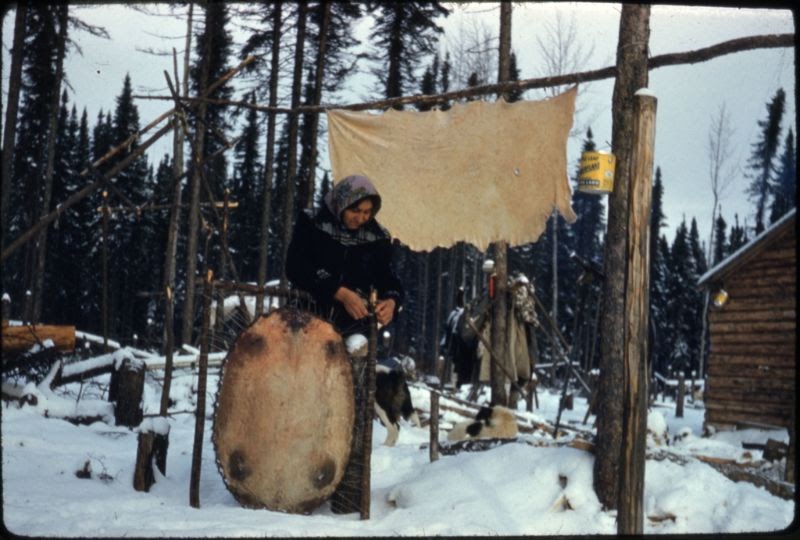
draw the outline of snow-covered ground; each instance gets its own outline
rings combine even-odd
[[[227,490],[217,469],[211,437],[211,417],[219,370],[211,367],[200,489],[200,509],[189,506],[189,484],[195,419],[193,415],[196,375],[188,368],[177,370],[171,393],[175,403],[171,418],[166,476],[159,476],[148,494],[131,487],[138,441],[135,431],[104,422],[78,427],[56,416],[73,413],[107,415],[109,406],[102,397],[109,377],[98,377],[93,384],[71,384],[53,394],[39,391],[37,406],[2,406],[2,510],[4,527],[16,535],[44,537],[204,537],[538,535],[616,534],[615,513],[602,510],[592,487],[593,456],[586,451],[564,446],[547,446],[553,438],[543,432],[520,434],[519,441],[481,452],[465,452],[429,462],[429,430],[404,424],[396,447],[383,447],[386,431],[376,420],[373,434],[371,519],[362,521],[357,514],[335,515],[327,502],[308,516],[242,508]],[[646,463],[644,533],[722,533],[779,531],[792,525],[796,505],[747,482],[733,482],[707,464],[690,458],[687,463],[650,459]],[[655,403],[648,422],[652,427],[667,426],[670,445],[651,436],[648,451],[687,457],[697,454],[745,462],[761,460],[761,451],[742,449],[742,441],[763,443],[769,438],[787,441],[786,431],[743,430],[702,437],[703,408],[687,405],[684,418],[675,418],[672,403]],[[147,372],[144,400],[145,414],[158,413],[162,371]],[[530,419],[554,423],[559,395],[539,389],[539,407]],[[589,431],[594,417],[582,425],[587,405],[584,398],[576,398],[574,409],[563,412],[562,424]],[[425,412],[429,411],[429,393],[417,385],[411,389],[415,406]],[[443,411],[441,440],[447,423],[464,419],[452,411]],[[90,462],[91,478],[79,478],[75,473]],[[776,478],[783,468],[776,463]]]

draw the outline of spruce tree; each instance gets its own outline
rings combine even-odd
[[[727,224],[724,219],[720,211],[715,223],[715,243],[713,255],[712,264],[715,265],[725,258],[728,252],[729,252],[726,237]]]
[[[748,235],[745,226],[739,224],[738,214],[735,214],[735,223],[731,226],[731,230],[729,236],[728,248],[727,255],[732,254],[748,242]]]
[[[576,171],[573,182],[575,187],[573,191],[572,206],[578,216],[578,221],[573,225],[575,240],[575,252],[585,260],[600,262],[602,258],[602,238],[605,226],[605,208],[603,198],[597,195],[583,192],[577,189],[578,185],[578,171]],[[581,152],[593,151],[597,149],[591,128],[588,128]]]
[[[765,213],[768,207],[771,180],[774,170],[773,162],[780,143],[781,123],[785,106],[785,91],[780,87],[767,105],[767,119],[757,121],[760,129],[759,139],[752,146],[752,152],[748,162],[748,168],[752,171],[750,176],[751,180],[747,193],[755,204],[755,233],[758,234],[765,229]]]
[[[517,66],[517,60],[516,55],[513,51],[510,55],[509,76],[509,81],[520,81],[520,72]],[[516,89],[506,93],[506,98],[509,103],[518,101],[522,99],[524,94],[524,90]]]
[[[653,363],[653,370],[664,375],[669,374],[672,357],[672,328],[669,321],[670,305],[671,256],[669,243],[665,235],[661,234],[658,238],[656,248],[655,263],[651,270],[651,300],[650,304],[651,330],[654,338],[651,346],[650,357]]]
[[[22,68],[21,94],[17,118],[12,185],[8,210],[10,216],[4,216],[4,222],[9,229],[3,231],[4,238],[13,238],[31,227],[41,214],[44,195],[43,181],[47,164],[48,134],[53,102],[53,90],[58,91],[56,81],[57,21],[58,5],[30,4],[26,12],[22,54]],[[22,294],[29,285],[35,268],[36,242],[29,242],[24,249],[4,263],[3,286],[8,291],[21,291],[16,305],[22,304]]]
[[[238,207],[231,212],[228,243],[230,251],[236,259],[241,280],[255,280],[258,262],[258,239],[260,226],[260,214],[263,184],[261,181],[264,167],[260,161],[260,115],[255,109],[248,109],[241,135],[240,141],[235,150],[234,166],[231,189],[231,198],[238,203]],[[250,101],[255,103],[255,94],[251,92]]]
[[[48,256],[45,281],[45,297],[49,300],[43,304],[42,320],[55,322],[75,324],[75,310],[78,291],[74,288],[78,285],[81,266],[80,259],[74,251],[76,247],[75,228],[76,224],[67,215],[67,219],[58,219],[52,229],[48,246]],[[77,151],[78,125],[77,112],[74,104],[70,111],[66,90],[62,94],[56,139],[53,193],[53,201],[57,205],[78,188],[74,157]]]
[[[206,5],[207,15],[205,19],[206,23],[195,39],[197,57],[190,70],[192,92],[197,95],[201,92],[200,83],[203,62],[208,62],[208,84],[214,82],[230,69],[229,60],[232,53],[232,39],[227,28],[229,21],[229,6],[221,2],[210,2]],[[224,143],[218,135],[226,137],[230,126],[227,107],[208,103],[203,127],[205,131],[204,144],[200,150],[203,156],[207,156],[223,148]],[[227,184],[227,161],[225,156],[221,155],[205,168],[206,178],[217,196],[221,196],[222,191]],[[227,81],[208,96],[213,99],[227,100],[231,98],[233,91],[231,82]],[[208,58],[203,57],[207,41],[209,45],[210,54]],[[195,130],[202,128],[195,125]]]
[[[653,369],[658,372],[663,373],[665,361],[663,350],[667,342],[665,333],[667,325],[668,279],[668,271],[669,251],[666,247],[666,238],[661,234],[661,230],[665,223],[665,216],[663,212],[663,196],[664,190],[661,169],[657,167],[655,173],[652,195],[652,202],[650,220],[650,279],[649,294],[650,340],[650,356],[653,360]]]
[[[784,144],[784,151],[779,161],[775,177],[770,187],[773,198],[770,210],[770,224],[774,223],[790,210],[796,206],[796,177],[797,173],[796,168],[796,153],[795,149],[793,131],[789,128]]]
[[[113,213],[109,220],[108,246],[110,259],[109,264],[109,330],[112,335],[127,342],[133,334],[135,326],[142,317],[141,304],[146,301],[136,293],[147,292],[147,276],[153,270],[147,266],[147,254],[152,252],[151,246],[146,245],[146,239],[140,226],[141,217],[137,212],[123,211],[118,213]],[[117,98],[110,134],[113,147],[140,130],[138,107],[133,101],[130,75],[125,76],[121,93]],[[146,158],[143,154],[137,158],[111,180],[130,202],[140,205],[149,200],[152,192],[148,182],[148,167]],[[138,143],[134,142],[107,162],[110,169],[137,149]],[[129,202],[119,197],[111,189],[108,203],[113,206],[128,206]]]
[[[426,56],[435,52],[435,45],[438,37],[444,30],[435,22],[439,17],[449,15],[450,11],[439,2],[401,2],[389,3],[371,2],[367,9],[372,12],[375,22],[370,35],[370,39],[375,48],[370,57],[378,65],[373,71],[380,81],[385,97],[389,98],[402,96],[411,88],[412,82],[416,80],[415,72],[420,61]]]
[[[707,257],[701,245],[696,220],[693,216],[691,223],[689,235],[689,243],[691,254],[691,269],[688,295],[691,301],[687,307],[691,312],[691,324],[692,328],[689,341],[691,349],[691,367],[699,374],[705,364],[704,360],[707,355],[707,351],[708,343],[707,334],[704,339],[704,333],[707,333],[707,327],[704,323],[705,314],[704,307],[704,293],[697,289],[697,281],[707,270]]]
[[[693,278],[694,273],[691,248],[689,244],[689,232],[688,234],[685,218],[677,228],[670,252],[667,286],[668,297],[667,306],[667,326],[671,347],[668,367],[670,372],[690,369],[692,356],[693,311],[690,290],[694,285]]]

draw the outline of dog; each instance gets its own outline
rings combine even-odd
[[[418,427],[422,427],[418,415],[412,404],[411,397],[406,380],[406,375],[401,364],[396,361],[390,362],[386,361],[376,364],[375,410],[378,417],[387,430],[387,435],[383,444],[390,447],[395,445],[399,435],[400,426],[399,421],[400,417],[411,422]]]
[[[478,412],[474,420],[457,423],[448,434],[448,440],[452,442],[464,440],[492,438],[515,438],[517,434],[517,424],[514,414],[510,409],[500,406],[482,407]]]

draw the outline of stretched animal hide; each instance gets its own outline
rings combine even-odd
[[[350,453],[354,416],[354,396],[350,363],[341,337],[330,324],[308,313],[291,308],[284,308],[261,317],[237,338],[224,364],[214,415],[213,438],[219,468],[226,485],[237,500],[244,506],[296,513],[309,513],[330,496],[342,478]]]
[[[504,240],[513,246],[536,241],[543,231],[554,207],[569,222],[575,221],[567,172],[566,155],[567,138],[572,127],[576,87],[560,95],[543,101],[493,102],[476,101],[456,104],[447,111],[435,110],[423,112],[390,110],[380,115],[342,110],[328,111],[329,151],[334,179],[339,180],[350,174],[363,174],[369,177],[383,197],[379,220],[397,238],[416,251],[431,250],[438,246],[447,247],[463,239],[484,251],[490,242]]]

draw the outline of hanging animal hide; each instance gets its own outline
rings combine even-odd
[[[438,246],[446,247],[464,239],[483,251],[491,242],[505,240],[512,246],[536,241],[543,231],[554,207],[570,223],[577,219],[570,205],[571,195],[567,174],[566,143],[572,125],[577,87],[560,95],[543,101],[457,103],[447,111],[435,110],[423,112],[390,110],[381,114],[334,110],[328,111],[329,152],[334,178],[338,180],[350,174],[363,174],[370,178],[381,194],[383,201],[379,220],[394,236],[414,250],[431,250]]]

